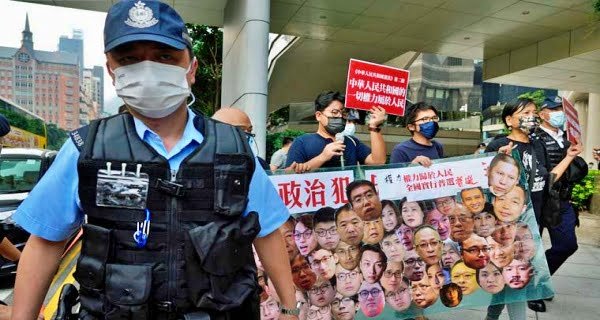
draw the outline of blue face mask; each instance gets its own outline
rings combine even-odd
[[[430,139],[434,138],[439,130],[439,126],[438,122],[432,121],[419,125],[420,132],[425,138]]]
[[[550,116],[549,121],[550,125],[551,125],[556,128],[563,128],[564,125],[566,121],[566,116],[564,112],[562,111],[555,111],[557,112],[552,112],[548,115]]]

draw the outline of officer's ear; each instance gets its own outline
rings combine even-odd
[[[110,77],[111,77],[113,86],[115,85],[115,76],[113,71],[109,64],[109,62],[107,58],[106,64],[106,68]]]

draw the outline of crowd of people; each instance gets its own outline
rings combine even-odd
[[[416,201],[380,199],[376,188],[370,181],[359,180],[352,183],[345,189],[350,203],[338,208],[323,207],[316,212],[290,218],[280,230],[285,238],[298,300],[303,302],[300,319],[352,319],[359,310],[367,317],[376,317],[382,313],[386,305],[400,315],[413,315],[438,302],[447,307],[456,307],[465,297],[478,295],[479,290],[497,295],[506,288],[525,289],[537,273],[532,262],[541,243],[540,232],[532,230],[531,219],[550,232],[552,247],[545,252],[552,274],[577,248],[573,209],[570,205],[568,191],[586,174],[577,155],[582,151],[581,143],[571,145],[566,139],[557,139],[560,148],[553,150],[545,135],[562,138],[564,121],[551,121],[563,107],[550,96],[539,109],[531,99],[520,99],[504,107],[502,117],[511,134],[497,137],[488,145],[480,144],[474,154],[498,151],[487,170],[489,188],[471,187],[461,190],[457,195]],[[338,92],[324,92],[315,100],[315,115],[319,124],[317,132],[297,137],[288,150],[287,169],[302,173],[316,168],[358,164],[383,164],[377,154],[385,151],[380,132],[385,114],[374,107],[371,121],[367,123],[372,139],[370,148],[353,136],[344,134],[346,113],[343,95]],[[432,160],[444,157],[443,146],[434,139],[439,129],[439,117],[435,107],[425,103],[417,103],[406,109],[405,122],[412,138],[395,146],[389,163],[409,163],[431,166]],[[276,319],[275,305],[278,298],[269,287],[268,274],[258,268],[265,288],[261,302],[262,319]],[[508,303],[510,319],[525,319],[527,304],[523,302]],[[550,197],[549,189],[561,189],[560,199],[561,207],[552,214],[544,204]],[[488,319],[497,319],[505,305],[497,302],[488,308]],[[530,309],[542,312],[546,310],[543,300],[528,301]],[[524,216],[530,199],[534,213],[528,221]],[[549,216],[560,216],[557,223],[549,223]]]
[[[504,290],[524,290],[534,282],[540,241],[533,219],[548,230],[553,246],[545,252],[552,274],[577,248],[575,235],[576,215],[568,200],[571,186],[585,173],[577,156],[582,150],[581,143],[568,144],[560,131],[565,117],[557,103],[544,103],[538,116],[535,103],[522,99],[505,107],[502,117],[511,134],[492,141],[484,151],[500,151],[488,168],[488,188],[464,188],[459,194],[416,201],[404,199],[381,199],[376,187],[368,180],[357,180],[346,186],[347,205],[292,217],[264,170],[273,168],[302,173],[319,168],[386,164],[387,152],[382,130],[387,115],[384,109],[374,105],[366,122],[370,138],[370,147],[352,135],[358,119],[344,108],[344,94],[331,91],[319,95],[315,102],[316,132],[297,137],[268,163],[258,157],[249,116],[234,108],[224,108],[211,119],[191,111],[191,89],[199,63],[193,55],[193,45],[182,17],[165,1],[117,1],[108,11],[104,28],[104,50],[115,89],[126,105],[123,113],[96,121],[71,133],[51,167],[15,212],[12,219],[32,235],[19,259],[11,319],[36,319],[69,237],[83,228],[81,251],[74,276],[79,284],[79,319],[353,319],[359,310],[367,317],[379,317],[387,306],[399,315],[414,315],[439,303],[447,307],[457,307],[464,299],[481,294],[500,294]],[[390,162],[431,166],[433,160],[444,157],[443,145],[434,140],[439,128],[438,110],[428,103],[418,103],[406,109],[405,122],[412,138],[393,148]],[[525,319],[525,302],[508,303],[510,319]],[[500,299],[488,308],[488,319],[497,319],[506,300]],[[530,301],[530,308],[543,312],[543,301]],[[530,195],[535,214],[526,211]],[[543,127],[536,126],[538,117],[544,120]],[[109,194],[111,201],[103,201],[103,192]],[[135,186],[123,191],[122,185]]]

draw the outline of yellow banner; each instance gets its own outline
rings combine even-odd
[[[31,133],[22,129],[11,126],[11,131],[3,139],[2,145],[9,147],[35,148],[46,148],[47,143],[47,139],[45,137]]]

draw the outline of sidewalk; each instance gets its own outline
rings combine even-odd
[[[552,320],[575,319],[599,319],[600,309],[600,216],[583,213],[580,217],[582,228],[577,229],[579,248],[577,252],[566,261],[552,278],[556,294],[553,302],[546,302],[547,313],[536,313],[528,309],[528,319]],[[453,319],[476,320],[485,319],[486,313],[484,309],[468,309],[460,311],[428,316],[432,320],[444,320]],[[543,237],[545,248],[549,247],[549,238],[545,232]],[[509,318],[505,310],[500,318],[504,320]]]

